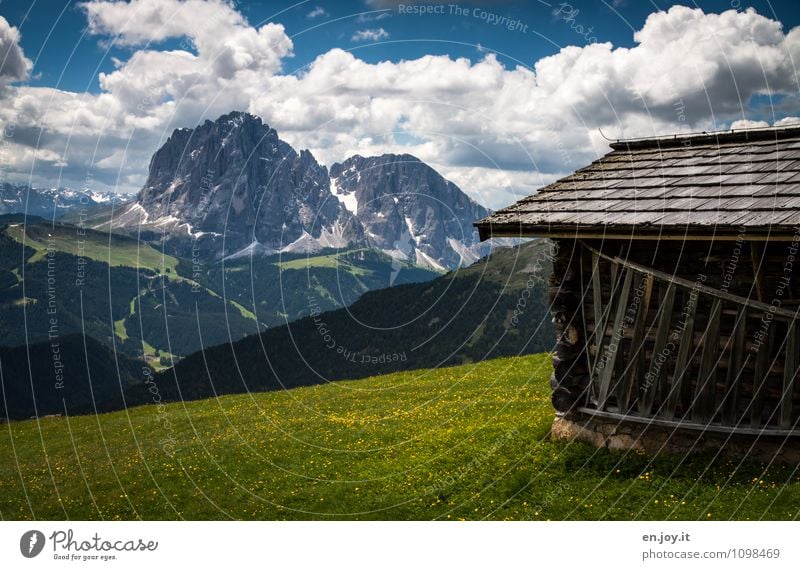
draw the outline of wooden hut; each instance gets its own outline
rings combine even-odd
[[[767,455],[796,448],[800,417],[800,333],[796,319],[800,298],[800,148],[800,127],[794,127],[622,141],[610,144],[612,151],[597,161],[476,223],[482,237],[547,237],[557,245],[549,299],[557,336],[553,359],[552,400],[563,432],[565,421],[570,435],[612,447],[653,447],[702,448],[696,442],[743,441],[774,441]],[[647,433],[658,428],[659,437],[648,439]]]

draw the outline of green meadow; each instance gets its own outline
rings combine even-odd
[[[550,356],[546,355],[498,359],[456,367],[414,371],[279,392],[227,396],[201,401],[145,406],[99,416],[55,417],[0,425],[0,516],[4,519],[488,519],[516,520],[577,519],[794,519],[800,512],[800,479],[792,467],[762,465],[703,454],[687,458],[613,453],[581,444],[552,441],[548,436],[553,414],[549,401]]]
[[[55,224],[38,223],[25,226],[21,224],[10,224],[5,231],[8,236],[36,250],[35,254],[28,259],[28,263],[34,263],[43,259],[47,253],[48,246],[54,250],[107,263],[111,266],[123,266],[170,273],[177,278],[177,268],[178,260],[174,257],[167,255],[144,243],[124,236],[97,232],[86,229],[79,235],[75,227]]]

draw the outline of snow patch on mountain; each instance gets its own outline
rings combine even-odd
[[[439,262],[426,254],[420,250],[415,250],[415,258],[416,264],[421,266],[430,268],[439,271],[443,272],[447,270],[444,265]]]
[[[86,190],[78,190],[66,187],[56,188],[35,188],[22,184],[2,183],[0,187],[0,214],[25,213],[45,217],[62,216],[79,208],[88,210],[94,207],[113,203],[120,204],[128,202],[134,198],[131,194]]]
[[[448,243],[453,250],[458,254],[461,260],[461,266],[468,266],[477,261],[481,256],[476,253],[473,249],[467,246],[462,242],[454,238],[450,237],[448,239]]]
[[[330,191],[342,204],[348,211],[357,216],[358,214],[358,202],[354,193],[348,193],[342,190],[338,187],[336,178],[331,178],[330,183]]]

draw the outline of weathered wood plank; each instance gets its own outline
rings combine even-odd
[[[644,332],[649,306],[649,299],[652,294],[653,278],[650,274],[641,275],[642,282],[638,285],[643,289],[634,320],[631,346],[626,365],[617,386],[617,403],[620,413],[626,413],[630,405],[631,396],[639,374],[644,366]]]
[[[639,414],[649,415],[653,404],[653,396],[656,392],[661,378],[665,376],[664,369],[669,358],[664,354],[664,362],[659,361],[659,357],[664,351],[669,336],[676,290],[676,285],[668,282],[663,304],[659,309],[659,317],[650,366],[648,372],[645,376],[643,384],[639,394]]]
[[[600,258],[598,254],[592,253],[592,282],[594,323],[594,344],[598,349],[597,354],[600,354],[599,347],[602,345],[604,332],[603,319],[602,289],[600,273]],[[597,361],[596,357],[592,368],[595,368]]]
[[[792,397],[798,365],[798,353],[797,355],[798,344],[797,323],[793,321],[788,324],[788,331],[784,353],[785,353],[783,383],[783,388],[779,406],[779,426],[782,428],[789,428],[792,424]]]
[[[713,301],[709,320],[703,338],[703,348],[701,356],[700,370],[695,391],[695,398],[692,407],[692,420],[699,422],[710,421],[713,417],[713,411],[717,372],[716,363],[718,351],[718,339],[722,301],[718,298]]]
[[[754,242],[750,242],[750,255],[754,278],[754,287],[756,291],[757,298],[759,302],[764,302],[763,281],[762,271],[763,247],[761,244]]]
[[[612,260],[611,265],[611,281],[610,279],[611,290],[614,291],[617,286],[617,282],[618,272],[620,265]]]
[[[688,299],[685,302],[686,310],[685,320],[682,324],[682,329],[680,335],[680,342],[676,359],[674,374],[670,392],[665,409],[665,417],[674,417],[677,405],[682,393],[682,388],[686,374],[690,367],[690,353],[693,348],[693,334],[695,318],[699,297],[697,292],[689,290],[685,290],[685,295]]]
[[[722,422],[727,425],[736,425],[738,421],[738,412],[740,397],[746,336],[746,328],[747,310],[745,306],[740,306],[737,313],[733,332],[729,340],[730,348],[728,360],[728,368],[726,376],[726,392],[723,407]]]
[[[600,383],[598,393],[598,408],[602,409],[605,407],[615,367],[616,361],[620,348],[615,338],[617,335],[617,331],[621,328],[624,316],[627,309],[627,302],[630,290],[633,275],[633,271],[623,268],[622,272],[625,274],[623,285],[620,293],[617,297],[615,314],[612,333],[608,346],[608,355],[598,354],[599,361],[598,366],[601,362],[603,365],[600,371]]]
[[[750,408],[751,428],[761,427],[763,411],[763,405],[768,373],[771,366],[770,357],[771,350],[774,340],[774,324],[769,327],[766,342],[760,345],[756,356],[756,363],[753,381],[753,393]]]

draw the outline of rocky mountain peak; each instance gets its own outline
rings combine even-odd
[[[443,269],[473,262],[477,257],[470,249],[479,242],[471,222],[489,214],[487,210],[472,200],[460,189],[418,158],[408,154],[385,154],[372,157],[353,156],[340,164],[335,164],[330,168],[331,190],[347,209],[356,214],[372,244],[392,255],[413,261],[418,264]]]
[[[327,247],[369,247],[382,250],[393,257],[443,271],[472,262],[480,256],[474,252],[478,239],[471,223],[490,213],[420,159],[408,154],[387,154],[372,157],[354,156],[327,169],[307,150],[297,151],[280,139],[277,131],[250,113],[232,112],[192,129],[176,129],[151,160],[148,179],[134,203],[122,208],[111,225],[150,231],[213,258],[285,251],[309,252]]]
[[[361,227],[337,201],[330,198],[327,170],[307,151],[298,152],[279,138],[277,131],[249,113],[232,112],[192,129],[177,129],[153,156],[147,181],[132,205],[118,216],[115,225],[136,226],[168,236],[170,240],[192,238],[193,246],[215,258],[247,253],[270,253],[315,247],[343,247],[364,241]]]

